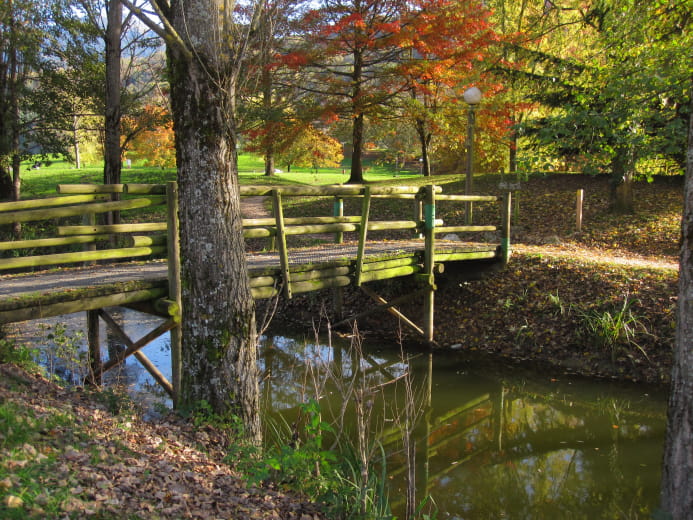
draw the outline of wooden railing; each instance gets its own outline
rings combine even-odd
[[[287,237],[316,234],[333,234],[335,243],[342,243],[345,233],[354,233],[359,239],[355,284],[360,285],[364,252],[369,233],[401,231],[424,238],[431,270],[436,235],[448,233],[486,233],[499,231],[498,225],[447,225],[436,217],[436,203],[440,201],[487,203],[501,203],[500,235],[504,261],[509,251],[509,199],[492,196],[443,195],[440,187],[429,185],[423,187],[397,186],[346,186],[240,186],[240,196],[265,196],[271,199],[271,217],[243,219],[244,235],[247,239],[268,238],[271,247],[278,251],[285,280],[289,277]],[[49,221],[47,237],[0,241],[0,253],[12,251],[13,256],[0,258],[0,270],[22,269],[88,262],[171,257],[167,247],[167,233],[176,219],[169,209],[158,217],[162,221],[97,224],[97,215],[115,211],[121,212],[167,205],[167,200],[175,200],[176,183],[162,184],[132,184],[100,185],[88,184],[58,185],[60,196],[14,202],[0,203],[0,226],[17,222]],[[285,200],[294,197],[328,197],[333,199],[333,216],[285,217]],[[371,214],[372,200],[385,198],[411,201],[411,218],[399,220],[375,220]],[[360,199],[360,211],[353,215],[344,215],[344,199]],[[123,200],[111,200],[112,194],[123,194]],[[58,219],[73,219],[70,223],[55,224]],[[36,254],[31,250],[50,251]],[[75,246],[81,246],[83,250],[75,251]]]

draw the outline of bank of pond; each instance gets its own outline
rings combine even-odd
[[[666,398],[662,389],[592,380],[506,366],[471,358],[464,351],[438,352],[402,352],[397,345],[368,344],[353,337],[290,334],[285,330],[265,332],[259,349],[263,414],[266,424],[300,425],[300,404],[317,397],[323,422],[331,424],[336,434],[356,440],[359,427],[369,435],[368,446],[383,447],[387,470],[387,489],[393,513],[403,518],[408,479],[415,478],[417,502],[428,496],[438,518],[646,518],[655,510],[659,501],[662,447],[664,442]],[[167,400],[148,391],[155,386],[148,373],[132,358],[117,372],[108,376],[129,387],[138,399],[168,405]],[[166,336],[144,348],[145,354],[165,373],[171,370]],[[139,327],[147,327],[140,315],[123,310],[120,317],[127,332],[137,339]],[[110,343],[103,353],[121,348],[105,329],[102,336]],[[81,315],[69,318],[66,333],[80,326]],[[381,462],[380,451],[372,449],[374,468]],[[22,330],[25,337],[48,329]],[[332,439],[327,435],[323,444],[329,448]],[[410,432],[403,443],[402,430]]]

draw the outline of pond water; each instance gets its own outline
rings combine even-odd
[[[414,352],[403,356],[396,347],[365,343],[360,346],[348,338],[303,337],[267,333],[262,340],[261,359],[263,403],[268,414],[281,414],[290,425],[296,421],[299,403],[319,395],[324,420],[335,421],[336,429],[353,439],[359,423],[364,423],[372,442],[376,437],[387,453],[389,496],[395,512],[402,518],[406,493],[407,456],[399,433],[406,423],[407,409],[416,420],[409,437],[415,450],[416,501],[430,495],[440,518],[472,519],[499,518],[648,518],[658,503],[661,458],[664,439],[666,398],[662,392],[644,386],[627,386],[501,366],[469,358],[464,352]],[[154,382],[132,357],[118,373],[120,381],[140,393]],[[123,326],[135,340],[157,325],[153,318],[123,310]],[[144,348],[144,353],[165,373],[170,372],[167,335]],[[81,315],[68,322],[68,329],[84,327]],[[363,422],[357,419],[354,403],[361,403]],[[23,329],[25,337],[33,332]],[[117,348],[110,336],[111,348]]]

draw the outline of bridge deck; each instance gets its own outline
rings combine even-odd
[[[0,276],[0,323],[28,320],[100,308],[115,301],[123,305],[153,300],[167,297],[167,265],[165,261],[108,264],[74,268],[61,268],[22,274],[11,274]],[[325,245],[289,250],[290,273],[320,272],[335,267],[343,268],[341,272],[330,276],[327,286],[342,286],[353,282],[358,243]],[[424,245],[422,240],[368,242],[364,255],[364,264],[410,258],[411,269],[399,272],[390,270],[379,279],[408,275],[418,271],[417,265],[423,263]],[[278,293],[281,280],[280,255],[274,252],[247,254],[251,282],[255,298],[267,297]],[[434,257],[436,262],[459,261],[483,258],[500,259],[498,245],[488,244],[436,241],[436,251]],[[304,292],[325,286],[304,286],[292,292]],[[313,280],[324,276],[317,274],[302,278]]]

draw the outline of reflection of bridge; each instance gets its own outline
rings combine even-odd
[[[478,497],[497,496],[508,486],[534,506],[543,500],[571,502],[572,493],[584,497],[592,493],[613,500],[629,496],[625,489],[639,481],[652,492],[650,480],[657,480],[664,425],[664,404],[658,400],[643,400],[640,392],[632,396],[639,400],[638,406],[630,407],[627,397],[597,398],[594,391],[614,391],[585,381],[578,385],[522,378],[504,380],[480,375],[466,364],[457,366],[454,355],[430,353],[403,360],[395,351],[358,355],[353,348],[344,347],[339,341],[331,346],[281,340],[267,343],[261,351],[265,376],[263,390],[266,407],[282,415],[287,424],[301,424],[297,404],[318,393],[321,397],[321,417],[341,433],[345,427],[356,440],[355,404],[365,395],[374,400],[371,409],[371,443],[377,439],[386,450],[390,497],[398,517],[402,515],[407,485],[406,451],[402,437],[406,374],[410,374],[417,394],[414,407],[419,419],[411,437],[416,448],[414,468],[418,501],[431,494],[443,513],[466,518],[500,518],[494,514],[464,515],[449,502],[457,499],[472,502]],[[511,518],[567,517],[536,513],[520,514]],[[605,505],[596,497],[589,497],[596,509]],[[544,498],[540,493],[554,493]]]
[[[440,489],[448,485],[472,503],[474,494],[482,495],[492,489],[512,484],[520,494],[556,493],[546,501],[568,499],[559,494],[590,492],[604,497],[623,493],[623,487],[633,485],[642,474],[648,475],[647,465],[654,463],[654,473],[649,470],[654,486],[648,491],[657,496],[660,452],[644,453],[643,445],[661,447],[664,427],[664,406],[630,408],[626,400],[581,398],[577,388],[567,385],[523,382],[519,385],[491,379],[473,384],[474,391],[465,391],[459,377],[446,381],[433,366],[433,354],[426,362],[414,367],[414,379],[423,380],[426,392],[422,418],[413,435],[417,451],[416,475],[419,499],[431,494],[441,504]],[[385,439],[389,444],[388,451],[404,455],[398,449],[398,432],[393,429]],[[390,472],[390,477],[406,486],[406,468],[402,467]],[[558,489],[571,481],[575,490]],[[622,468],[635,467],[632,474],[625,473]],[[516,517],[529,517],[518,508]],[[399,465],[396,454],[390,463]],[[596,510],[604,506],[595,500]],[[395,500],[392,507],[404,507]],[[475,518],[472,508],[467,514]],[[481,478],[483,469],[487,480]],[[507,475],[513,474],[516,482]]]
[[[179,340],[172,334],[173,384],[169,383],[139,350],[167,330],[176,330],[180,318],[178,248],[176,183],[165,185],[61,185],[58,189],[61,196],[0,204],[0,225],[28,222],[40,222],[35,229],[47,232],[47,237],[0,242],[0,270],[12,273],[3,275],[0,290],[0,324],[87,311],[88,336],[95,379],[132,353],[172,395],[177,384]],[[266,196],[272,200],[272,218],[244,219],[244,235],[248,240],[269,239],[275,251],[247,254],[251,290],[255,298],[270,298],[281,294],[290,299],[294,294],[356,285],[378,303],[376,310],[394,313],[428,340],[433,341],[435,274],[442,271],[444,263],[479,261],[498,263],[507,261],[509,246],[509,197],[505,199],[495,225],[444,225],[436,216],[436,204],[463,202],[470,210],[471,204],[501,202],[497,197],[442,194],[440,187],[389,187],[365,186],[281,187],[241,186],[241,196]],[[113,306],[127,306],[166,318],[165,322],[136,342],[130,339],[104,309]],[[369,282],[413,275],[420,281],[420,290],[389,303],[364,285]],[[102,363],[98,335],[99,317],[122,338],[127,348],[123,357]],[[413,218],[373,220],[374,208],[381,199],[410,200]],[[320,206],[316,201],[329,199],[334,208],[331,216],[284,217],[287,199]],[[394,306],[411,297],[423,300],[425,317],[422,328],[400,314]],[[289,247],[296,236],[333,235],[335,244],[296,248]],[[95,215],[137,210],[131,224],[97,224]],[[361,209],[354,215],[344,215],[344,200],[357,201]],[[396,230],[409,233],[408,239],[393,241],[389,234]],[[455,233],[464,240],[437,240],[442,233]],[[111,263],[125,259],[140,259],[145,263]],[[479,237],[491,235],[491,242],[478,241]],[[388,232],[387,241],[373,238]],[[152,260],[166,255],[169,262]],[[345,234],[354,234],[352,241],[345,241]],[[54,224],[59,219],[65,220],[64,225]]]

